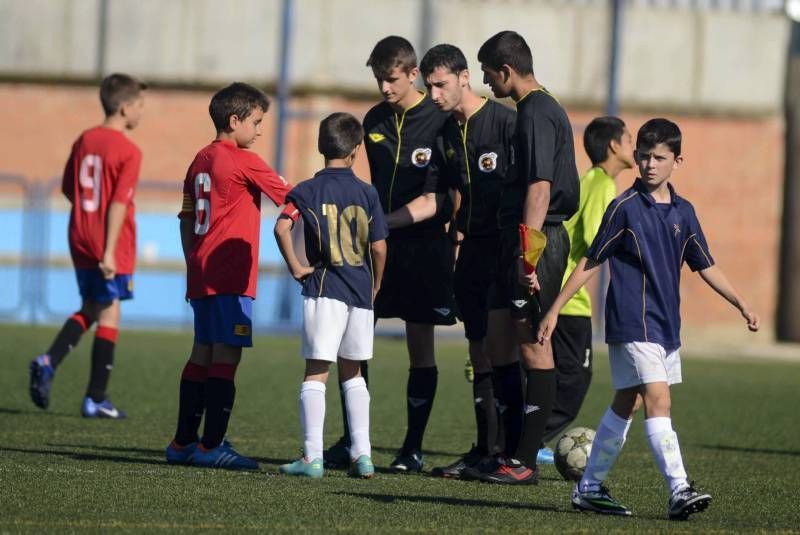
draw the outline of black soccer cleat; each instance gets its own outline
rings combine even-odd
[[[710,505],[712,498],[709,494],[698,492],[692,484],[684,488],[678,490],[673,493],[669,500],[668,515],[670,520],[687,520],[691,514],[702,512]]]
[[[390,468],[393,472],[404,473],[421,472],[423,467],[423,458],[421,452],[417,451],[413,451],[405,453],[401,451],[395,459],[391,462]]]
[[[509,457],[504,460],[494,471],[487,474],[483,474],[480,480],[484,482],[490,483],[512,485],[538,485],[539,469],[535,467],[531,468],[520,461]]]
[[[440,477],[454,479],[459,479],[462,473],[466,468],[475,467],[485,458],[484,454],[477,450],[477,448],[473,445],[472,449],[453,463],[449,465],[441,467],[434,467],[431,472],[432,477]]]
[[[576,485],[572,493],[571,500],[573,508],[580,511],[609,515],[624,516],[631,516],[631,511],[611,496],[607,488],[602,486],[594,490],[588,490],[582,493],[579,489],[579,485]]]

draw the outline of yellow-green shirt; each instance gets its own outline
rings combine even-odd
[[[577,265],[596,236],[604,214],[609,204],[616,196],[616,187],[613,179],[599,167],[593,167],[584,175],[580,179],[580,201],[578,211],[564,223],[570,239],[571,245],[567,266],[562,283],[562,287]],[[567,303],[559,313],[565,315],[591,317],[592,313],[591,299],[588,291],[584,285]]]

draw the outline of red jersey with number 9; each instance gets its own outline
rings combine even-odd
[[[187,258],[187,298],[194,299],[220,294],[244,295],[255,298],[258,272],[261,194],[263,193],[277,205],[283,205],[291,186],[262,160],[256,153],[240,148],[226,140],[216,140],[198,153],[188,170],[183,189],[183,204],[179,219],[194,219],[193,244]]]
[[[133,274],[135,265],[136,245],[135,209],[133,198],[140,171],[141,151],[123,132],[102,126],[98,126],[84,132],[74,144],[63,174],[62,191],[72,205],[69,227],[69,244],[74,265],[78,268],[97,268],[104,255],[106,245],[107,213],[112,201],[126,203],[128,207],[116,247],[115,256],[117,274]]]

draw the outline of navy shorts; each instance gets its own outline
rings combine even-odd
[[[194,341],[199,344],[210,345],[216,343],[222,343],[233,346],[244,347],[252,347],[252,298],[238,295],[214,295],[198,299],[189,300],[194,312],[194,328],[195,332]]]
[[[103,274],[99,268],[76,268],[75,271],[80,294],[82,299],[104,304],[110,303],[116,300],[128,300],[133,298],[133,277],[129,274],[116,275],[113,279],[108,280],[104,278]]]

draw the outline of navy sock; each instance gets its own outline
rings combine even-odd
[[[107,387],[113,365],[114,351],[118,332],[116,328],[99,326],[96,331],[91,357],[91,370],[89,383],[87,389],[86,395],[92,398],[93,401],[97,403],[101,402],[105,399]]]
[[[51,366],[55,369],[67,355],[78,343],[83,335],[91,324],[87,317],[79,312],[68,318],[55,338],[47,353],[49,355]]]
[[[218,447],[221,443],[227,431],[229,421],[235,399],[235,390],[234,378],[236,365],[214,363],[209,369],[204,391],[206,409],[204,431],[201,441],[204,448],[211,449]]]
[[[407,410],[408,426],[402,450],[405,454],[414,451],[421,451],[423,438],[435,396],[438,378],[438,370],[436,366],[423,368],[410,368],[407,386]]]
[[[205,408],[204,391],[208,368],[196,364],[188,361],[182,373],[180,384],[178,422],[175,437],[175,441],[182,446],[199,441],[198,432]]]

